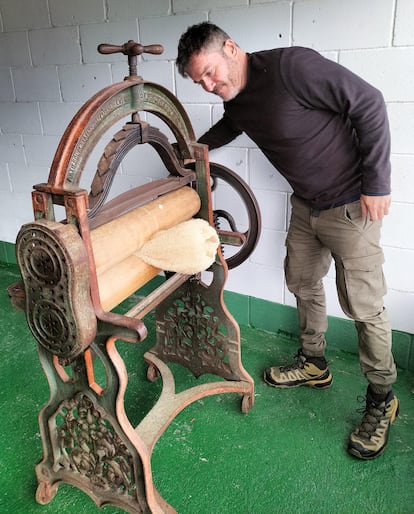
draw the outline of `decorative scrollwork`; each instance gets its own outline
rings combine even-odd
[[[90,398],[80,393],[77,397],[64,401],[61,405],[55,417],[56,423],[57,444],[59,451],[56,467],[77,473],[89,479],[94,488],[130,496],[135,494],[136,486],[134,477],[132,456],[110,422],[94,405]]]
[[[43,341],[45,347],[50,351],[57,353],[57,349],[61,349],[59,353],[65,352],[74,345],[70,343],[76,339],[76,334],[70,322],[67,318],[64,310],[50,301],[44,300],[40,300],[34,304],[33,309],[32,328],[36,332],[38,340]]]
[[[30,327],[37,340],[47,349],[58,355],[66,355],[72,353],[77,343],[76,327],[70,321],[65,303],[64,292],[68,290],[68,274],[65,268],[65,255],[58,243],[54,240],[42,226],[25,231],[19,240],[19,252],[22,260],[26,284],[29,291],[28,300]]]
[[[50,285],[56,285],[60,283],[65,275],[62,263],[62,252],[59,251],[59,247],[56,242],[50,239],[44,231],[35,228],[24,235],[21,242],[21,246],[24,266],[31,280],[39,286]]]
[[[160,332],[163,333],[162,353],[173,360],[192,362],[191,368],[197,370],[221,370],[230,371],[228,349],[228,332],[219,315],[215,311],[214,307],[208,304],[200,291],[188,287],[183,295],[175,300],[166,311],[161,322],[162,326]]]
[[[82,240],[74,226],[43,219],[23,226],[19,233],[16,244],[18,261],[25,289],[25,303],[28,325],[35,338],[45,349],[61,358],[69,361],[75,357],[93,340],[96,329],[96,320],[89,297],[89,281],[87,255]]]

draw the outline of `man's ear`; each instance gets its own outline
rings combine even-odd
[[[223,50],[227,56],[232,57],[234,57],[237,53],[238,47],[234,40],[230,39],[226,39],[223,45]]]

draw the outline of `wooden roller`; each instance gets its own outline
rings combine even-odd
[[[115,219],[91,231],[91,238],[96,269],[101,303],[103,310],[109,311],[159,273],[161,270],[147,264],[135,254],[157,231],[168,229],[179,223],[190,219],[199,211],[201,204],[199,196],[192,188],[186,186],[180,189],[170,192]]]

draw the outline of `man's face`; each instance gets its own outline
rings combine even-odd
[[[241,72],[242,72],[240,64],[235,57],[233,43],[230,39],[224,43],[223,49],[204,49],[199,52],[192,55],[187,69],[187,73],[195,83],[199,84],[208,92],[214,93],[226,101],[233,99],[239,93],[242,88]]]

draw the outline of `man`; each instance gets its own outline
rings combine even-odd
[[[380,230],[383,216],[388,214],[390,203],[390,135],[384,100],[379,91],[345,68],[323,57],[313,50],[299,47],[282,48],[247,54],[221,28],[206,22],[191,26],[180,38],[176,65],[181,75],[189,77],[207,91],[220,96],[224,102],[224,116],[198,141],[208,145],[210,150],[226,144],[245,131],[293,188],[291,218],[286,243],[285,275],[288,288],[296,297],[299,322],[301,348],[290,365],[265,369],[264,378],[267,384],[281,389],[305,385],[321,389],[331,387],[332,377],[324,356],[327,321],[323,280],[334,258],[338,296],[344,313],[355,321],[358,337],[361,368],[368,382],[365,411],[360,425],[351,433],[348,448],[351,454],[362,459],[371,459],[381,454],[387,443],[390,427],[398,414],[398,400],[391,388],[396,379],[396,369],[391,350],[391,331],[383,301],[386,288],[382,270],[383,254],[380,244]]]

